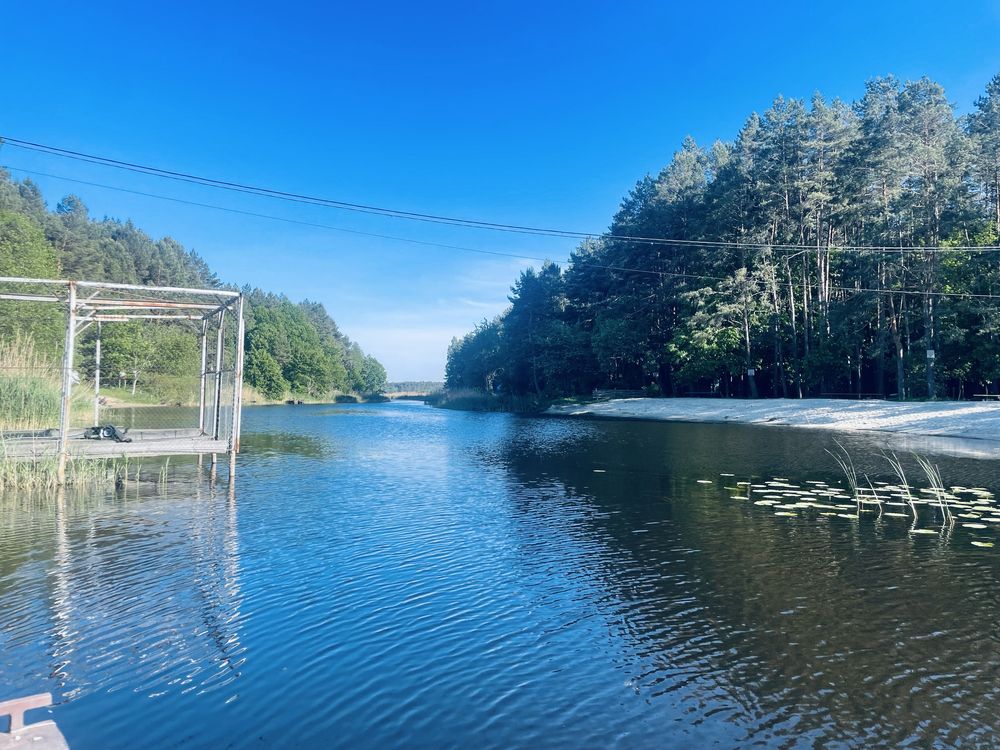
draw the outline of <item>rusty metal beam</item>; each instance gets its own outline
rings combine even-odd
[[[114,300],[102,299],[92,304],[82,303],[78,306],[84,309],[91,309],[95,310],[128,308],[129,309],[187,309],[210,310],[215,309],[215,305],[200,303],[175,302],[166,300],[160,301]]]
[[[130,290],[149,292],[184,293],[196,296],[214,296],[222,298],[238,298],[241,293],[224,290],[212,290],[201,288],[191,288],[156,286],[150,286],[97,282],[77,281],[77,286],[98,289],[107,289]],[[0,281],[5,280],[0,277]]]
[[[168,321],[172,320],[195,321],[203,320],[201,315],[167,315],[145,314],[127,314],[94,314],[86,318],[87,321],[112,322],[124,322],[132,320],[161,320]]]

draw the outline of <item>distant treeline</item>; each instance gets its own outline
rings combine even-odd
[[[689,137],[657,177],[645,176],[626,197],[605,235],[578,247],[565,270],[552,264],[522,273],[512,288],[508,310],[450,345],[446,385],[514,396],[588,394],[596,387],[634,389],[662,395],[704,394],[793,397],[829,394],[872,394],[901,397],[964,397],[1000,383],[1000,252],[950,251],[957,246],[997,246],[1000,227],[1000,76],[996,76],[967,117],[957,117],[941,86],[927,79],[901,84],[891,77],[869,81],[863,98],[852,104],[815,95],[809,103],[779,97],[764,114],[751,114],[734,142],[717,142],[705,149]]]
[[[442,390],[444,384],[440,381],[401,381],[388,383],[385,390],[386,394],[406,393],[421,394],[430,394]]]
[[[50,212],[37,186],[31,180],[14,181],[6,171],[0,169],[0,276],[78,279],[165,286],[222,288],[221,282],[199,255],[167,237],[156,241],[129,221],[91,219],[82,201],[70,194]],[[269,399],[279,399],[289,394],[321,399],[337,392],[381,393],[387,384],[384,367],[343,334],[319,302],[293,303],[284,296],[246,287],[246,343],[245,381]],[[123,371],[134,385],[133,376],[166,390],[171,377],[197,375],[201,363],[197,337],[177,324],[131,322],[108,325],[103,337],[103,356],[107,372]],[[62,345],[64,314],[53,306],[8,302],[0,304],[0,339],[11,340],[18,334],[30,334],[38,351],[56,356]],[[81,368],[87,370],[88,340],[84,338]]]

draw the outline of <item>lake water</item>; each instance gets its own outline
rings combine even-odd
[[[582,421],[465,413],[401,404],[247,408],[237,486],[210,482],[190,459],[171,461],[167,486],[156,483],[159,463],[142,468],[150,480],[128,485],[123,493],[71,493],[64,498],[7,497],[0,501],[0,699],[50,690],[58,703],[52,712],[73,748],[222,747],[829,747],[993,745],[1000,741],[1000,549],[973,546],[1000,533],[957,526],[937,534],[912,535],[909,520],[864,513],[859,520],[802,511],[789,518],[734,496],[724,487],[758,478],[841,483],[828,433],[757,427]],[[947,483],[1000,491],[1000,463],[943,457],[937,462]],[[889,479],[875,442],[859,435],[842,440],[863,472]]]

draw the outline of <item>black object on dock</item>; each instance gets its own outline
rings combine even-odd
[[[126,435],[128,429],[121,430],[113,425],[88,427],[83,434],[83,439],[112,440],[119,443],[125,443],[132,442],[131,438]]]

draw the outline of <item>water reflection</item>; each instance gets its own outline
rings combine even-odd
[[[998,549],[975,549],[965,528],[935,536],[910,535],[894,518],[776,517],[772,510],[734,499],[725,485],[759,476],[840,483],[828,434],[772,428],[574,421],[463,413],[394,404],[329,408],[304,406],[247,409],[236,494],[194,462],[171,462],[171,483],[131,482],[123,493],[69,493],[63,499],[3,498],[0,511],[0,695],[52,690],[62,699],[54,714],[73,747],[397,747],[684,747],[990,744],[997,728]],[[1000,489],[1000,471],[994,462],[942,457],[937,463],[948,483]],[[841,438],[863,473],[892,479],[880,443],[864,435]]]
[[[241,449],[257,457],[266,456],[297,456],[318,459],[330,456],[332,447],[329,443],[309,435],[291,432],[256,432],[246,436],[242,441]]]
[[[718,477],[720,468],[738,476],[774,476],[769,471],[801,479],[838,479],[819,458],[820,447],[791,434],[756,431],[735,438],[731,429],[684,430],[681,426],[600,424],[552,442],[553,425],[517,424],[494,456],[528,492],[519,494],[517,517],[527,540],[537,539],[539,526],[553,532],[552,515],[572,515],[573,524],[557,531],[589,551],[577,559],[591,586],[603,590],[601,615],[615,636],[630,643],[628,663],[635,691],[670,712],[682,707],[691,723],[730,724],[734,741],[773,744],[953,744],[992,737],[998,726],[992,706],[1000,687],[998,558],[954,545],[947,531],[939,537],[914,537],[888,519],[777,519],[767,510],[733,500],[718,480],[709,486],[697,484],[698,477]],[[942,460],[942,473],[975,484],[999,483],[995,463]],[[877,446],[858,438],[847,442],[864,470],[889,472]],[[521,559],[529,568],[537,560],[533,549]]]
[[[153,699],[173,695],[219,691],[233,697],[246,651],[240,638],[243,616],[236,491],[220,496],[190,467],[175,472],[169,495],[157,483],[131,482],[127,495],[70,491],[50,497],[0,497],[0,517],[8,520],[0,531],[2,570],[0,596],[5,605],[0,620],[1,658],[0,695],[52,691],[68,727],[102,724],[102,733],[131,732],[128,714],[106,710],[102,700],[83,700],[127,689],[138,698]],[[143,728],[146,737],[165,740],[153,726]]]

